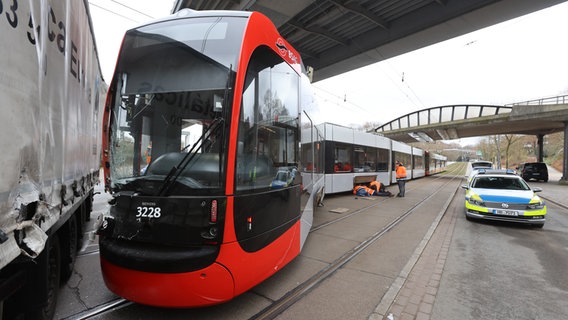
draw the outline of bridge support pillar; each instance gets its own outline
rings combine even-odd
[[[544,135],[542,134],[538,134],[537,137],[537,147],[538,145],[537,160],[539,162],[543,162],[544,156]]]
[[[568,122],[564,122],[564,138],[563,161],[562,176],[560,180],[560,182],[564,184],[568,184]]]

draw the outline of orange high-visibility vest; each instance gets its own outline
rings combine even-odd
[[[356,185],[358,186],[355,186],[353,190],[353,194],[356,194],[359,189],[364,188],[364,187],[360,185]]]
[[[353,190],[353,194],[357,194],[357,191],[362,188],[370,195],[373,195],[375,192],[376,191],[368,187],[360,185],[356,186],[355,186]]]
[[[407,177],[406,168],[402,165],[398,165],[396,169],[396,179],[405,179]]]
[[[372,181],[371,183],[370,181],[370,186],[372,189],[374,185],[376,189],[378,191],[379,191],[381,187],[381,183],[378,181]]]

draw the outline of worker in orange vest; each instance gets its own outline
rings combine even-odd
[[[373,189],[375,192],[375,194],[373,195],[380,196],[393,196],[391,192],[390,191],[386,191],[384,184],[383,184],[379,181],[373,181],[369,183],[369,188]]]
[[[403,164],[403,163],[397,160],[396,163],[396,179],[398,184],[399,190],[399,194],[398,192],[397,197],[404,197],[405,195],[405,185],[407,177],[407,174],[406,169]]]
[[[371,196],[375,194],[375,190],[363,185],[356,185],[353,190],[353,194],[357,195],[358,196]]]

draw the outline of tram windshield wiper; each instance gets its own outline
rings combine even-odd
[[[197,151],[203,146],[204,142],[210,139],[212,135],[216,134],[219,129],[223,127],[224,119],[221,117],[216,117],[211,123],[211,125],[207,129],[193,145],[186,155],[182,159],[177,165],[173,166],[166,177],[164,178],[162,186],[157,194],[160,196],[165,196],[171,187],[188,165],[198,155]],[[187,146],[183,149],[185,149],[189,146]]]

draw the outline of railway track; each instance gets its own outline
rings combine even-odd
[[[64,320],[84,320],[91,319],[102,314],[127,307],[135,303],[126,300],[121,298],[119,298],[110,301],[90,309],[70,316],[63,319]]]

